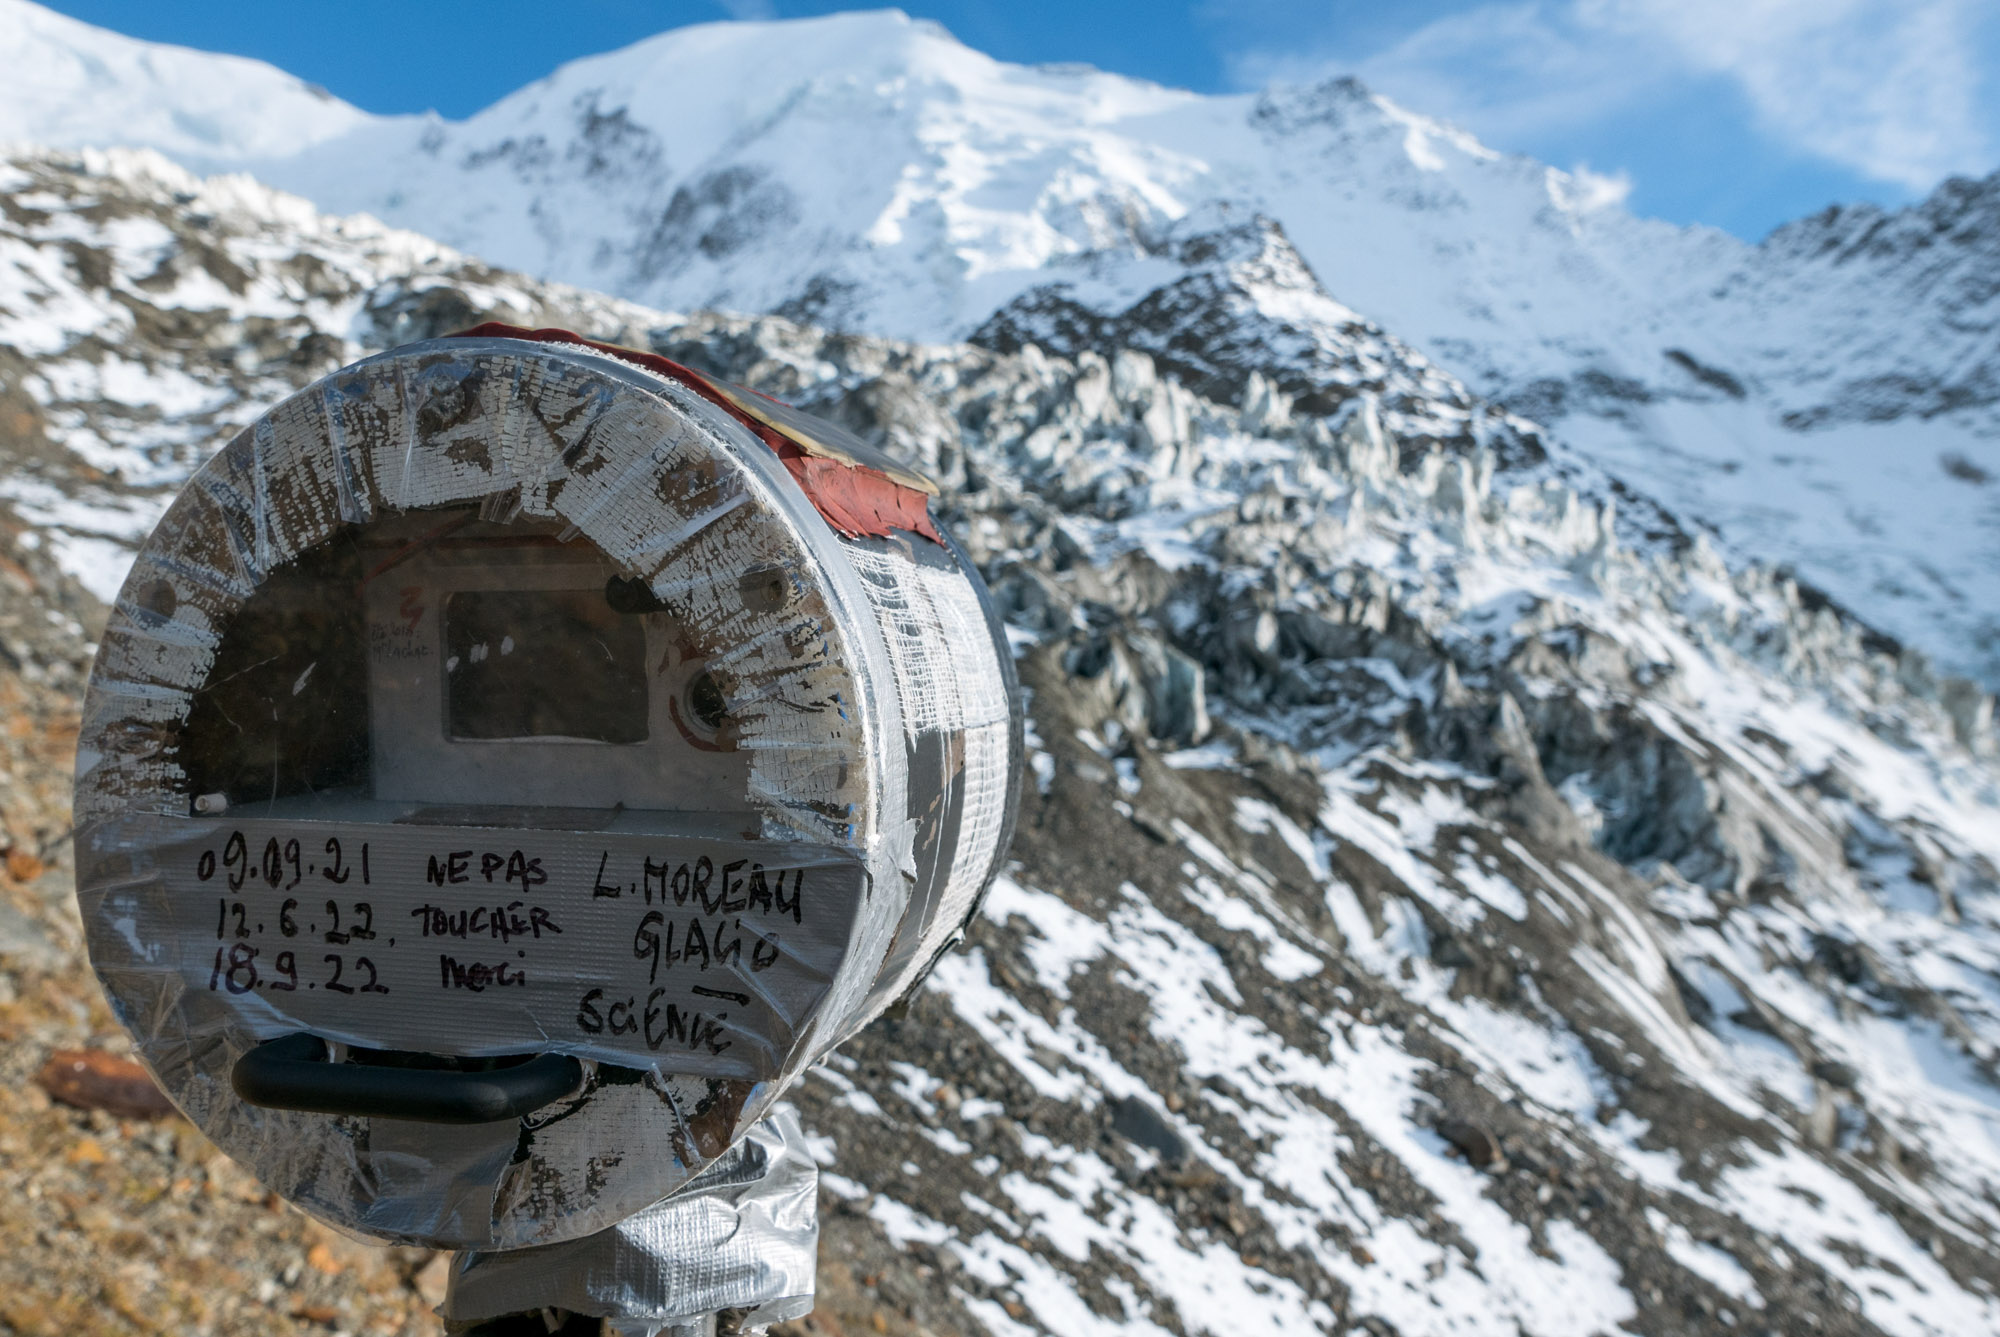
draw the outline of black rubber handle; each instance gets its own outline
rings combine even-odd
[[[477,1072],[358,1063],[328,1063],[326,1043],[319,1037],[302,1031],[268,1040],[243,1055],[232,1069],[232,1088],[244,1101],[267,1108],[445,1124],[479,1124],[513,1119],[532,1112],[575,1091],[582,1081],[581,1063],[572,1056],[547,1053],[517,1064]]]

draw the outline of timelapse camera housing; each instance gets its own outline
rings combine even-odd
[[[402,1242],[492,1250],[581,1238],[666,1199],[745,1136],[793,1078],[912,987],[973,915],[1010,835],[1022,756],[1020,708],[1005,637],[968,558],[929,518],[929,482],[831,425],[662,360],[551,331],[489,330],[386,352],[338,372],[270,410],[199,471],[141,551],[104,634],[86,705],[77,776],[78,891],[94,966],[164,1089],[207,1134],[277,1191],[334,1224]]]

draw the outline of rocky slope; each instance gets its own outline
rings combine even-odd
[[[982,331],[984,346],[892,343],[779,320],[662,313],[513,276],[368,221],[336,220],[242,180],[197,181],[145,154],[17,155],[0,173],[0,444],[19,580],[6,584],[4,688],[35,703],[8,764],[4,809],[23,861],[6,886],[4,1175],[33,1210],[0,1256],[1,1322],[22,1331],[147,1328],[131,1288],[172,1284],[182,1250],[235,1259],[177,1312],[192,1331],[330,1324],[351,1332],[420,1328],[424,1259],[321,1255],[296,1216],[232,1197],[227,1172],[188,1138],[41,1107],[20,1080],[55,1045],[107,1039],[65,902],[61,764],[94,607],[72,576],[108,595],[122,551],[206,450],[276,397],[368,349],[491,316],[641,343],[836,417],[949,480],[959,531],[1005,606],[1032,698],[1034,762],[1013,866],[964,953],[948,959],[905,1017],[874,1027],[798,1090],[825,1164],[827,1326],[934,1333],[1966,1333],[2000,1326],[2000,789],[1989,698],[1779,573],[1721,557],[1700,532],[1331,299],[1267,220],[1222,215],[1183,235],[1159,286],[1107,307],[1045,292]]]

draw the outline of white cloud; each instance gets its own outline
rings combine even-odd
[[[1659,94],[1707,78],[1727,80],[1748,103],[1762,132],[1781,144],[1880,180],[1922,190],[1950,171],[1984,172],[1992,168],[1994,103],[1981,97],[1982,24],[1991,23],[1990,0],[1522,0],[1480,6],[1438,19],[1367,58],[1335,61],[1332,54],[1241,53],[1233,71],[1245,83],[1312,78],[1334,67],[1353,73],[1414,109],[1455,120],[1502,146],[1580,129]]]
[[[1305,82],[1329,73],[1352,73],[1416,111],[1461,123],[1502,145],[1581,122],[1630,96],[1633,80],[1645,74],[1629,60],[1615,59],[1602,35],[1581,32],[1535,3],[1485,5],[1435,21],[1380,52],[1359,61],[1313,49],[1243,53],[1232,61],[1232,73],[1242,83],[1255,86],[1270,81]],[[1632,46],[1627,38],[1609,44]],[[1645,56],[1643,49],[1623,54]]]
[[[1949,171],[1985,169],[1992,149],[1981,112],[1976,0],[1578,0],[1579,18],[1607,30],[1662,40],[1695,69],[1736,79],[1770,134],[1801,149],[1881,180],[1924,189]]]

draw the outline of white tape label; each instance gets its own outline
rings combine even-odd
[[[759,1079],[774,1074],[844,959],[865,893],[866,873],[854,854],[817,845],[612,833],[224,818],[189,822],[156,849],[186,986],[231,1000],[247,1013],[363,1047],[456,1056],[561,1051],[674,1073]]]

